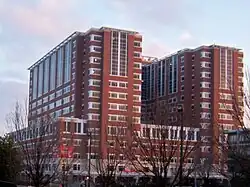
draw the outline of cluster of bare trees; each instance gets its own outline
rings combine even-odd
[[[102,184],[102,186],[111,186],[116,184],[117,178],[121,177],[124,173],[138,173],[142,176],[152,178],[151,185],[160,186],[171,186],[178,185],[180,181],[191,174],[195,167],[195,160],[194,155],[199,143],[194,138],[195,129],[189,128],[190,134],[186,131],[181,133],[181,128],[163,125],[145,125],[142,127],[134,128],[134,124],[127,122],[126,126],[120,124],[122,128],[114,132],[107,130],[106,135],[106,154],[104,155],[99,152],[95,157],[88,160],[88,166],[84,168],[86,175],[86,168],[88,171],[88,176],[87,183]],[[22,163],[22,170],[21,175],[26,176],[29,182],[38,187],[45,186],[52,182],[58,182],[63,184],[67,184],[67,178],[70,174],[73,166],[74,158],[64,158],[60,156],[60,143],[58,139],[60,133],[54,124],[54,119],[49,116],[44,116],[40,118],[33,124],[28,124],[28,111],[24,105],[17,103],[13,112],[8,117],[8,123],[12,128],[12,135],[16,143]],[[91,139],[98,139],[98,134],[93,133],[89,135],[89,146],[91,149]],[[95,173],[98,177],[95,181],[90,178],[91,173]],[[182,146],[182,150],[180,150],[181,144],[180,139],[181,135],[183,139]],[[126,171],[125,168],[129,168],[130,171]],[[170,180],[171,176],[175,176]]]
[[[25,104],[23,105],[20,103],[16,103],[14,111],[8,115],[7,120],[8,124],[12,130],[11,136],[13,137],[19,156],[21,163],[22,169],[20,173],[20,180],[25,180],[24,177],[28,180],[27,182],[32,184],[37,187],[41,187],[46,186],[52,181],[59,175],[60,167],[60,161],[57,156],[58,155],[56,135],[57,135],[55,129],[53,129],[53,119],[49,116],[44,116],[38,120],[37,120],[36,124],[32,124],[28,125],[28,111]]]

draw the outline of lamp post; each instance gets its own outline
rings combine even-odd
[[[89,142],[89,150],[88,165],[88,184],[87,182],[88,185],[86,186],[90,187],[90,182],[91,168],[91,150],[92,152],[91,148],[92,144],[91,146],[92,142],[91,140],[92,138],[92,132],[90,131],[88,132]]]
[[[179,181],[179,186],[182,186],[183,174],[183,143],[184,139],[183,134],[183,115],[184,109],[183,105],[178,105],[177,108],[177,110],[180,115],[179,114],[180,118],[179,121],[180,119],[180,166]]]

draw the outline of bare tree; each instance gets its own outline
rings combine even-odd
[[[181,127],[177,126],[155,125],[143,125],[140,130],[133,132],[131,144],[125,152],[127,159],[131,162],[133,166],[136,171],[143,174],[148,177],[153,177],[153,184],[156,186],[175,186],[180,182],[179,178],[182,171],[183,178],[188,177],[192,172],[194,168],[195,154],[194,154],[198,144],[196,137],[197,129],[188,128],[184,127],[182,133],[183,139],[182,149],[180,139],[181,133]],[[182,150],[182,156],[180,156],[181,152],[181,148]]]
[[[43,187],[54,181],[55,178],[59,175],[60,171],[60,158],[58,155],[58,136],[57,132],[55,128],[53,119],[49,116],[43,116],[35,121],[33,124],[28,124],[28,111],[25,104],[23,105],[17,102],[14,111],[10,113],[7,119],[8,124],[12,126],[14,130],[10,133],[14,138],[14,140],[18,149],[20,157],[22,160],[22,172],[27,178],[30,183],[36,187]]]
[[[104,147],[105,153],[101,152],[100,153],[100,149],[93,149],[100,146],[99,138],[99,134],[94,132],[89,132],[88,135],[89,138],[88,143],[89,154],[90,153],[88,166],[89,174],[94,174],[97,176],[95,180],[89,181],[87,182],[92,182],[96,185],[99,185],[105,187],[115,186],[117,183],[117,177],[119,177],[124,169],[126,164],[125,156],[124,158],[123,151],[127,145],[125,140],[126,130],[123,126],[108,126],[107,130],[105,130],[104,134],[106,143],[105,143]]]
[[[217,171],[226,178],[231,181],[231,186],[244,186],[249,183],[250,155],[249,143],[250,137],[249,125],[248,125],[250,118],[250,100],[249,89],[250,84],[249,69],[246,69],[245,74],[244,72],[245,77],[243,77],[243,72],[241,78],[244,82],[244,86],[240,81],[232,86],[228,84],[228,89],[225,93],[221,93],[220,98],[218,101],[220,109],[223,109],[223,114],[219,114],[217,123],[218,128],[217,129],[216,135],[214,138],[214,143],[217,148],[217,153],[215,153],[218,163]],[[231,122],[229,126],[223,122],[225,120],[230,120]]]

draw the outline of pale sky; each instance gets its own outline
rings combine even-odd
[[[141,0],[0,0],[0,132],[2,132],[5,126],[5,115],[11,111],[16,100],[23,100],[28,97],[28,72],[27,68],[65,38],[75,31],[84,31],[91,27],[98,27],[105,26],[139,31],[143,36],[143,55],[149,55],[160,57],[167,55],[171,52],[184,48],[213,43],[224,45],[229,45],[243,49],[245,54],[245,63],[249,62],[250,44],[249,36],[250,30],[250,13],[249,9],[250,5],[250,0],[244,0],[239,1],[229,0],[155,0],[151,1]]]

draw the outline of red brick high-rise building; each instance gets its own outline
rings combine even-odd
[[[200,136],[202,143],[200,151],[200,158],[209,158],[213,152],[213,158],[217,158],[214,156],[218,151],[218,146],[213,143],[218,136],[218,132],[220,125],[225,130],[236,129],[239,121],[233,117],[233,110],[236,103],[243,109],[243,54],[240,49],[224,46],[212,45],[210,46],[203,46],[193,49],[185,49],[158,60],[155,60],[150,63],[144,63],[142,70],[142,123],[157,124],[162,124],[178,126],[182,124],[185,126],[200,128]],[[183,114],[179,114],[177,109],[178,105],[182,105],[184,110]]]
[[[99,29],[93,28],[85,32],[75,32],[48,53],[29,68],[30,72],[29,105],[29,125],[35,124],[38,119],[46,114],[50,114],[53,118],[62,117],[71,117],[83,119],[86,125],[74,128],[76,132],[85,134],[90,131],[100,135],[100,144],[102,152],[105,156],[106,136],[105,138],[106,131],[119,131],[127,126],[128,115],[135,124],[140,124],[141,110],[141,70],[142,36],[137,32],[103,27]]]

